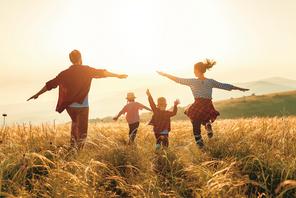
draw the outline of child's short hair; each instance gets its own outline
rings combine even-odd
[[[217,63],[213,60],[207,59],[203,62],[199,62],[194,65],[194,70],[196,70],[202,73],[204,73],[215,65]]]
[[[157,105],[167,105],[166,98],[162,97],[159,97],[157,101]]]

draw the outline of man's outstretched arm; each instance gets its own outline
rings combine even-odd
[[[32,99],[37,99],[41,94],[45,93],[45,92],[55,88],[59,85],[60,78],[59,75],[58,76],[51,80],[45,83],[47,84],[38,92],[27,100],[28,101]]]
[[[46,84],[41,90],[34,95],[28,99],[26,100],[28,101],[32,99],[37,99],[39,96],[47,91],[47,89]]]
[[[118,74],[110,72],[106,70],[104,70],[104,76],[107,77],[113,77],[120,78],[121,79],[126,78],[129,76],[125,74]]]
[[[105,69],[98,69],[91,67],[88,66],[88,71],[91,77],[94,78],[100,78],[111,77],[122,78],[120,79],[126,78],[129,76],[125,74],[118,74],[110,72]]]

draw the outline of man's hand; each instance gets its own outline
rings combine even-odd
[[[36,99],[40,96],[37,94],[34,95],[28,99],[26,100],[28,101],[32,99]]]
[[[26,100],[28,101],[32,99],[36,99],[42,94],[47,91],[47,89],[46,84],[41,90],[34,95],[28,99]]]
[[[115,121],[119,120],[118,119],[117,115],[116,117],[113,117],[114,122]]]
[[[162,76],[167,76],[167,74],[163,72],[159,71],[157,71],[158,74]]]
[[[176,106],[180,104],[180,100],[178,99],[174,101],[174,105]]]
[[[147,96],[151,96],[151,94],[148,88],[146,91]]]
[[[117,76],[118,78],[123,79],[127,78],[129,76],[125,74],[121,74]]]

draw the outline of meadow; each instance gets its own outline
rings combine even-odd
[[[0,138],[0,197],[263,197],[296,197],[296,116],[287,117],[230,119],[221,119],[214,123],[213,128],[215,132],[214,137],[208,141],[203,128],[203,135],[207,146],[202,150],[198,149],[193,140],[190,121],[173,121],[169,149],[156,152],[154,146],[155,142],[151,127],[142,122],[134,145],[127,145],[127,126],[124,122],[114,123],[90,123],[88,140],[84,150],[78,151],[69,147],[69,124],[55,126],[51,125],[45,125],[32,126],[27,124],[10,126],[1,129]]]
[[[227,119],[247,118],[262,117],[272,117],[279,116],[277,117],[287,116],[291,116],[296,115],[296,91],[279,92],[268,94],[261,95],[257,95],[253,94],[248,96],[237,98],[233,98],[214,102],[214,106],[221,114],[218,118]],[[179,108],[177,115],[173,117],[173,121],[182,120],[188,120],[188,117],[184,113],[184,109],[187,104],[181,104],[184,106]],[[112,121],[112,117],[106,117],[102,119],[99,118],[90,120],[90,122],[104,121],[108,122]],[[142,121],[147,122],[151,117],[151,113],[143,113],[141,116]]]

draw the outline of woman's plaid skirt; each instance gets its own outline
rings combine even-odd
[[[220,114],[214,107],[211,99],[200,98],[196,98],[194,103],[189,106],[185,111],[185,114],[193,121],[198,120],[203,122],[203,124],[204,124],[210,121],[213,122],[216,120],[217,116],[221,115]]]

